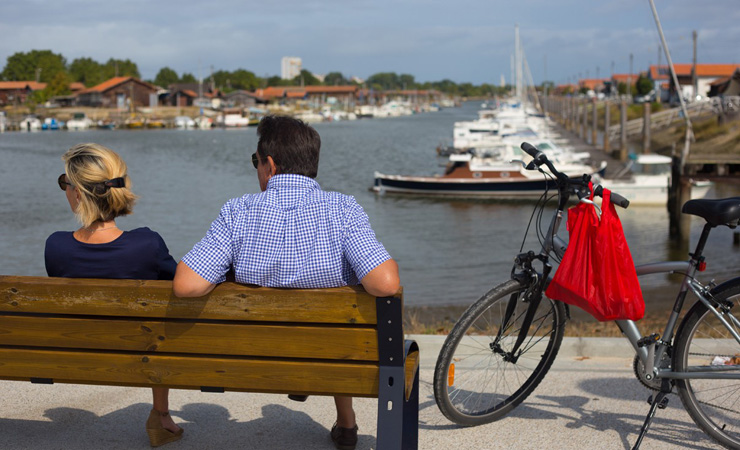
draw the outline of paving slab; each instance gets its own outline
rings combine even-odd
[[[443,337],[423,337],[418,338],[423,356],[420,389],[420,449],[630,449],[649,408],[646,402],[649,392],[633,377],[630,357],[615,357],[575,355],[583,349],[603,346],[578,346],[578,341],[566,342],[551,371],[529,399],[500,421],[472,428],[458,427],[442,416],[434,401],[432,386],[434,361]],[[150,409],[151,395],[149,389],[55,384],[37,385],[24,382],[0,381],[3,394],[0,404],[1,449],[149,449],[144,424]],[[237,393],[214,394],[173,389],[170,396],[172,414],[185,430],[183,440],[162,447],[168,449],[333,449],[328,433],[334,421],[333,399],[326,397],[310,397],[306,403],[292,402],[283,395]],[[642,449],[697,449],[718,448],[691,420],[676,395],[671,395],[668,407],[659,411],[648,435],[642,444]],[[355,399],[355,406],[360,429],[357,449],[375,449],[377,399]],[[619,348],[621,339],[607,339],[612,348]]]

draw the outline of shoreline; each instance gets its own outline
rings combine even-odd
[[[405,334],[428,335],[448,335],[459,318],[469,305],[426,306],[404,306],[404,330]],[[622,337],[622,331],[612,322],[600,322],[578,307],[570,306],[570,318],[567,320],[563,336],[570,337]],[[658,307],[646,308],[646,313],[644,318],[636,322],[643,335],[654,333],[662,334],[671,310],[671,305]],[[678,324],[689,307],[688,303],[684,307]]]

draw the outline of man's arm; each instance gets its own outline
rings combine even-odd
[[[400,287],[400,281],[397,263],[393,259],[389,259],[379,265],[369,272],[360,282],[368,293],[377,297],[387,297],[392,296],[397,293]],[[179,266],[178,271],[179,274]]]
[[[173,282],[173,291],[176,297],[198,297],[203,296],[209,293],[215,288],[216,284],[211,283],[203,278],[181,261],[177,266],[176,272]]]

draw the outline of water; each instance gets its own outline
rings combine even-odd
[[[441,141],[450,140],[453,122],[475,118],[478,104],[468,104],[461,108],[401,118],[315,124],[323,140],[318,180],[323,188],[354,195],[369,215],[376,234],[399,263],[407,306],[469,304],[508,276],[532,210],[532,203],[450,200],[411,197],[379,196],[369,191],[375,172],[425,175],[438,172],[444,160],[437,157],[434,149]],[[43,255],[45,237],[57,230],[74,230],[78,226],[55,179],[64,171],[60,157],[69,147],[81,142],[98,142],[119,152],[128,163],[136,194],[141,196],[133,215],[117,220],[124,230],[146,225],[162,234],[176,260],[183,256],[202,237],[226,200],[260,189],[250,158],[257,142],[255,128],[237,130],[168,130],[7,133],[0,135],[0,233],[0,274],[45,275]],[[636,262],[686,258],[685,253],[668,242],[668,215],[664,208],[635,207],[619,213]],[[738,275],[740,247],[732,246],[732,230],[721,228],[714,231],[707,249],[709,268],[704,279],[724,279]],[[664,302],[674,293],[675,277],[655,275],[642,280],[648,302]],[[708,194],[712,197],[740,195],[739,185],[720,185]],[[696,243],[702,220],[693,220],[691,244]],[[526,248],[539,249],[531,238]]]

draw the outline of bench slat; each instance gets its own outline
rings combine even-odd
[[[378,366],[371,364],[333,363],[329,362],[190,357],[142,354],[119,354],[103,352],[88,352],[56,351],[0,348],[0,379],[28,380],[35,378],[50,378],[60,383],[116,385],[120,386],[165,387],[181,389],[199,389],[203,386],[217,387],[237,391],[323,395],[344,395],[362,397],[378,397]]]
[[[198,323],[177,321],[131,320],[120,319],[110,320],[85,317],[45,317],[0,315],[0,345],[42,347],[176,353],[201,353],[219,355],[265,356],[273,357],[378,361],[377,334],[373,328],[348,328],[333,326],[295,326],[225,323]]]
[[[324,289],[276,289],[241,285],[234,283],[221,283],[209,295],[199,298],[177,298],[171,292],[171,281],[113,280],[11,276],[0,276],[0,312],[9,312],[94,315],[222,320],[314,323],[357,324],[376,324],[375,298],[358,286]]]

